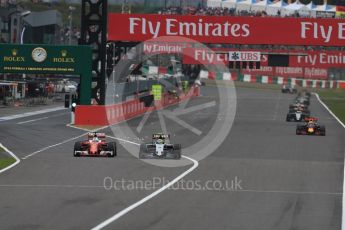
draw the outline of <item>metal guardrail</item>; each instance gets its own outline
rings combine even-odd
[[[23,99],[22,104],[24,106],[31,107],[29,106],[44,105],[50,104],[52,100],[47,97],[30,97],[32,98],[27,98]]]

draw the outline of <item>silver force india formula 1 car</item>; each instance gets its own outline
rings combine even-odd
[[[309,118],[310,114],[310,113],[302,111],[296,110],[298,111],[290,110],[286,117],[286,121],[291,122],[289,121],[294,121],[298,122],[305,121],[306,118]]]
[[[310,117],[310,109],[309,111],[308,106],[301,104],[291,104],[289,107],[289,112],[293,112],[300,111],[305,113],[309,115]]]
[[[157,133],[159,134],[153,134],[152,141],[151,143],[145,143],[140,145],[139,156],[140,159],[180,159],[181,157],[181,145],[179,144],[173,144],[169,143],[169,135],[165,134]]]
[[[114,142],[106,142],[105,139],[105,134],[103,133],[91,132],[93,133],[88,133],[87,138],[87,140],[83,141],[75,142],[74,149],[74,155],[75,157],[84,156],[97,156],[112,157],[116,156],[117,152],[116,151],[116,143]]]
[[[324,136],[326,135],[326,131],[325,126],[322,126],[317,123],[317,119],[315,118],[306,118],[306,123],[303,125],[297,125],[296,130],[296,134],[299,135],[311,135]]]
[[[281,90],[282,93],[286,93],[295,94],[297,93],[297,89],[292,86],[283,85],[282,89]]]

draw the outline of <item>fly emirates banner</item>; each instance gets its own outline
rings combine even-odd
[[[109,13],[108,40],[115,41],[144,41],[164,36],[169,36],[168,40],[173,37],[180,36],[195,40],[201,43],[213,43],[250,44],[271,44],[294,45],[311,45],[334,46],[343,46],[345,43],[345,20],[337,19],[320,19],[298,18],[281,18],[259,17],[241,17],[219,16],[191,16],[144,14],[121,14]],[[177,37],[175,42],[178,42]]]

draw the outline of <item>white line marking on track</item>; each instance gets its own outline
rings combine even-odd
[[[104,186],[88,185],[62,185],[46,184],[48,185],[36,184],[0,184],[0,187],[19,188],[98,188],[96,189],[103,188],[104,190]]]
[[[90,132],[95,132],[99,130],[104,129],[104,127],[99,128],[94,130],[87,130],[80,128],[81,129],[88,132],[82,134],[65,140],[61,142],[57,143],[53,145],[48,146],[22,157],[23,160],[25,160],[39,153],[54,147],[67,143],[71,141],[82,137],[86,135]],[[140,144],[123,139],[110,136],[107,136],[107,137],[119,140],[120,141],[126,142],[137,145],[141,145]]]
[[[322,101],[317,93],[314,93],[314,94],[323,107],[336,119],[343,128],[345,128],[345,124],[330,110],[326,104]]]
[[[53,112],[66,109],[62,106],[58,107],[56,107],[48,109],[45,109],[37,111],[29,112],[21,114],[12,115],[3,117],[0,117],[0,120],[3,121],[13,120],[15,119],[27,117],[36,115],[40,115],[41,114]]]
[[[302,191],[280,190],[267,190],[245,189],[234,190],[230,189],[200,189],[192,188],[194,189],[182,188],[174,188],[173,191],[184,191],[207,192],[216,192],[251,193],[264,193],[283,194],[287,194],[308,195],[331,196],[342,196],[342,192],[328,192],[306,191]],[[107,189],[102,185],[82,185],[60,184],[62,185],[56,184],[0,184],[0,188],[38,188],[59,188],[63,189],[65,188],[69,188],[76,189],[74,188],[87,189]],[[141,187],[137,186],[136,189],[147,191],[147,187],[143,186]],[[150,189],[159,189],[159,187],[153,187]]]
[[[48,117],[41,117],[43,118],[39,118],[25,121],[21,122],[16,123],[18,124],[24,124],[28,123],[42,120],[50,118]]]
[[[68,124],[65,126],[72,128],[84,131],[91,132],[96,132],[103,129],[110,127],[108,126],[103,126],[99,128],[91,130],[91,129],[84,128],[75,126],[72,124]]]
[[[153,111],[151,110],[147,110],[144,115],[139,124],[137,128],[137,132],[140,133],[143,127],[147,121],[150,115]]]
[[[206,189],[202,189],[174,188],[173,191],[184,191],[207,192],[219,192],[242,193],[263,193],[284,194],[288,194],[307,195],[330,196],[342,196],[342,192],[327,192],[305,191],[299,191],[277,190],[266,190],[244,189],[235,190],[229,189],[212,189],[210,190]],[[73,189],[77,188],[84,189],[107,189],[102,185],[82,185],[60,184],[62,185],[56,184],[0,184],[0,188],[24,188],[22,189],[31,188],[57,188],[66,189],[70,188]],[[143,186],[144,187],[136,187],[136,190],[140,189],[147,192],[147,187]],[[160,189],[154,187],[151,189]]]
[[[106,135],[106,137],[116,140],[129,143],[132,144],[140,146],[140,144],[138,143],[127,140],[120,138],[108,135]],[[96,130],[90,130],[79,127],[76,127],[70,124],[67,124],[67,126],[73,128],[85,131],[91,132],[95,132]],[[101,130],[109,127],[111,126],[106,126],[102,127],[97,129],[98,130]]]
[[[173,180],[164,186],[147,196],[118,213],[93,228],[93,230],[102,229],[134,209],[158,195],[170,187],[197,168],[199,164],[198,161],[186,156],[181,156],[184,158],[189,160],[193,162],[193,166],[186,171],[181,174]],[[57,144],[49,146],[30,154],[23,158],[21,159],[26,159],[38,153],[48,149],[62,144],[78,138],[86,134],[82,134],[82,135],[72,138],[66,140]],[[129,143],[136,145],[140,145],[141,144],[137,143],[127,140],[110,136],[107,135],[107,137],[121,141]],[[92,131],[100,130],[108,127],[110,126],[106,126],[98,129]],[[66,125],[73,128],[77,128],[79,127],[74,127],[70,125]],[[86,129],[79,128],[79,129],[84,130]]]
[[[56,144],[48,146],[34,152],[23,157],[21,158],[24,160],[25,160],[39,153],[54,147],[67,143],[71,141],[79,138],[86,135],[88,133],[85,133],[81,134],[81,135],[70,138]]]
[[[187,175],[197,168],[199,164],[198,161],[186,156],[181,156],[193,162],[193,166],[186,171],[181,174],[173,180],[164,186],[147,196],[133,204],[119,212],[93,228],[91,229],[93,230],[97,230],[102,229],[123,216],[129,212],[143,204],[161,193],[173,185]]]
[[[50,116],[40,118],[29,120],[16,123],[17,124],[23,124],[33,122],[42,120],[55,117],[66,115],[68,113],[60,113],[58,114],[57,114]]]
[[[12,164],[0,170],[0,173],[2,173],[12,168],[18,164],[20,163],[20,159],[13,153],[8,149],[0,143],[0,147],[3,149],[15,159],[16,161]]]
[[[115,137],[107,135],[106,136],[106,137],[120,141],[128,143],[139,146],[141,145],[138,143],[127,140],[120,138]]]
[[[344,152],[344,167],[343,184],[342,202],[342,216],[341,229],[344,230],[345,230],[345,192],[344,194],[345,188],[345,150]],[[322,101],[317,93],[314,93],[317,99],[320,103],[338,122],[344,129],[345,127],[345,126],[343,122],[330,110],[326,104]]]
[[[86,135],[87,135],[87,133],[91,132],[95,131],[94,132],[101,129],[101,128],[98,129],[90,131],[87,132],[77,136],[70,138],[56,144],[45,147],[39,150],[27,155],[21,158],[24,160],[29,158],[39,153],[54,147],[67,143],[73,140],[77,139]]]

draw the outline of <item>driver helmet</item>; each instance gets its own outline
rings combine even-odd
[[[95,134],[93,138],[93,141],[98,141],[99,140],[97,135]]]
[[[159,144],[163,144],[164,143],[163,139],[157,139],[156,143]]]

